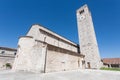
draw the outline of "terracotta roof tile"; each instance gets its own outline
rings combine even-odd
[[[103,58],[102,61],[103,59],[103,63],[108,64],[120,64],[120,58]]]

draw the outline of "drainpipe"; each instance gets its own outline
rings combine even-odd
[[[47,43],[45,42],[46,40],[46,36],[44,39],[44,43],[42,44],[44,44],[46,48],[45,55],[45,59],[44,70],[44,74],[46,72],[46,68],[47,58]]]
[[[46,72],[46,68],[47,58],[47,43],[46,46],[45,58],[44,70],[44,74]]]

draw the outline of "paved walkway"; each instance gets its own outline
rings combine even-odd
[[[9,70],[3,70],[5,71],[0,71],[0,80],[120,80],[120,71],[111,71],[95,70],[75,70],[71,71],[57,72],[52,73],[38,74],[33,73],[17,72],[13,72]]]

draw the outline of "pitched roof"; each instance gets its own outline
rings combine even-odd
[[[120,64],[120,58],[104,58],[102,59],[104,64]]]
[[[5,50],[13,51],[17,51],[17,49],[13,48],[4,47],[0,47],[0,49]]]

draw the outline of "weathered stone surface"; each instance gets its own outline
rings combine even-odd
[[[24,37],[20,38],[18,45],[19,46],[18,48],[18,52],[16,56],[13,68],[13,70],[18,71],[22,70],[23,71],[38,72],[44,72],[45,57],[46,49],[46,45],[43,44],[45,43],[36,42],[33,38],[29,37]]]
[[[8,69],[12,68],[14,60],[15,55],[17,50],[12,48],[2,47],[0,47],[0,70],[7,69]]]
[[[97,42],[96,38],[93,24],[91,14],[87,6],[88,5],[84,5],[84,6],[77,10],[77,17],[78,29],[79,39],[81,54],[82,52],[85,56],[86,69],[87,68],[100,68],[102,66],[101,59],[99,53]]]
[[[20,38],[18,44],[18,49],[14,64],[13,68],[12,69],[16,71],[21,71],[19,70],[34,72],[41,72],[39,73],[47,72],[60,71],[67,70],[71,70],[75,69],[82,68],[82,61],[84,56],[78,53],[78,46],[72,42],[50,31],[38,25],[34,25],[30,30],[28,34],[26,34],[30,36],[25,36]],[[34,30],[35,28],[35,32]]]
[[[71,70],[78,69],[82,69],[83,68],[82,63],[83,57],[79,56],[81,55],[76,55],[74,54],[78,54],[70,51],[69,51],[59,48],[51,46],[48,46],[47,55],[46,68],[46,72],[50,72],[63,71]]]
[[[41,26],[36,24],[37,25],[33,25],[30,30],[27,34],[27,36],[31,36],[35,38],[34,39],[44,42],[45,42],[51,45],[62,48],[73,51],[74,52],[78,52],[78,48],[77,44],[76,44],[65,38],[47,29]]]

